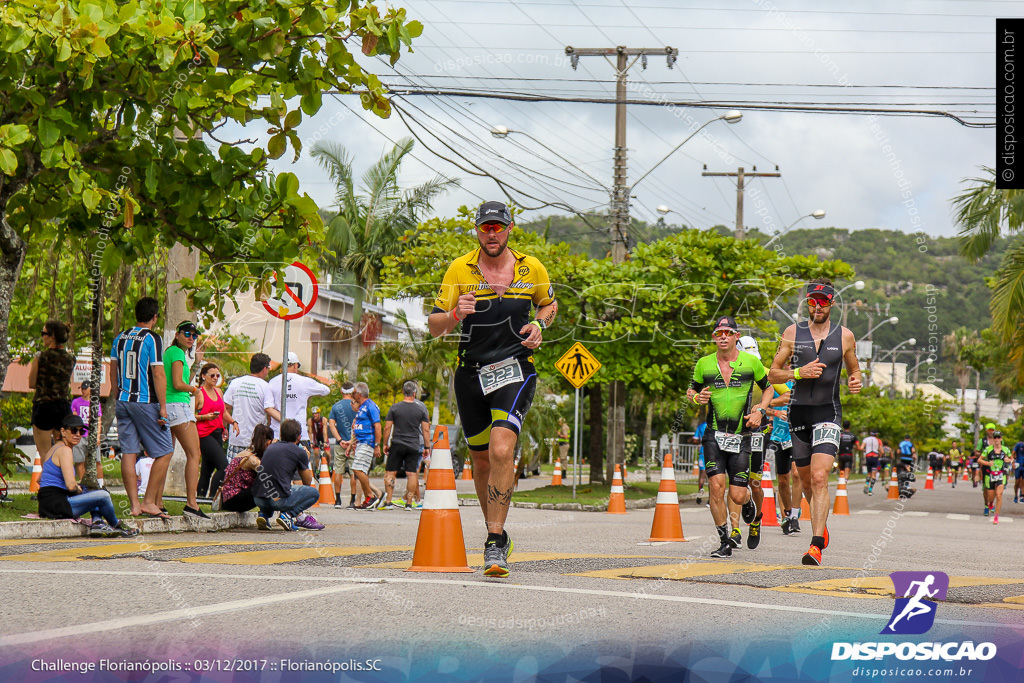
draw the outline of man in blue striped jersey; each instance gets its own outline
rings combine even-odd
[[[160,503],[173,446],[167,422],[166,405],[166,377],[162,365],[162,341],[152,330],[156,322],[159,308],[158,302],[153,297],[143,297],[135,306],[136,326],[122,332],[115,338],[111,354],[112,387],[117,393],[116,413],[119,439],[122,452],[121,468],[122,477],[131,506],[131,516],[144,515],[168,519],[167,514],[161,510]],[[136,457],[142,448],[154,459],[143,502],[139,503],[137,493]]]

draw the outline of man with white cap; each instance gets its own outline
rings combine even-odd
[[[287,385],[287,399],[285,419],[295,419],[301,426],[300,444],[308,451],[310,447],[306,412],[308,399],[315,396],[327,396],[330,392],[330,387],[298,372],[301,365],[298,355],[289,351],[287,369],[288,374]],[[281,381],[279,377],[270,380],[270,391],[273,404],[279,411],[281,402]],[[280,423],[277,419],[272,417],[270,426],[275,431],[275,438],[280,438]]]

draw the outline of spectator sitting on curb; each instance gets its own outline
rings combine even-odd
[[[41,517],[55,519],[77,519],[88,511],[92,517],[91,536],[103,536],[120,535],[126,537],[136,536],[140,531],[117,519],[109,492],[104,489],[86,491],[76,482],[72,449],[81,441],[84,422],[77,415],[68,415],[63,420],[59,431],[60,439],[49,451],[43,464],[38,495],[39,513]]]
[[[256,471],[256,479],[250,489],[255,503],[260,509],[256,524],[260,530],[269,530],[269,522],[275,511],[279,512],[277,523],[287,531],[296,530],[300,527],[317,530],[325,528],[304,511],[319,500],[319,492],[311,485],[313,478],[308,452],[299,445],[302,433],[302,425],[296,420],[289,418],[280,423],[281,441],[272,444],[264,451],[260,466]],[[292,479],[300,479],[303,484],[292,487]]]
[[[234,512],[246,512],[256,507],[250,487],[256,480],[256,471],[268,446],[273,442],[273,430],[265,424],[258,424],[253,428],[252,442],[249,449],[243,451],[227,466],[220,492],[221,498],[219,509]]]

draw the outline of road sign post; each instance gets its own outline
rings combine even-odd
[[[581,482],[580,459],[580,433],[579,429],[580,415],[580,391],[582,387],[601,367],[601,363],[580,342],[576,342],[554,365],[575,388],[574,425],[575,436],[574,443],[574,469],[572,498],[576,497],[577,480]]]
[[[304,316],[313,308],[318,296],[318,281],[310,269],[303,263],[297,261],[284,268],[284,279],[280,295],[275,294],[263,299],[263,305],[270,314],[284,320],[280,415],[281,413],[281,423],[286,418],[288,361],[290,328],[290,321]],[[271,277],[272,282],[277,283],[277,275],[275,272]]]

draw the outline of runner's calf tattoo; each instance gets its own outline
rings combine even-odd
[[[513,489],[512,486],[504,491],[501,491],[492,485],[488,485],[488,502],[494,502],[504,506],[510,506]]]

